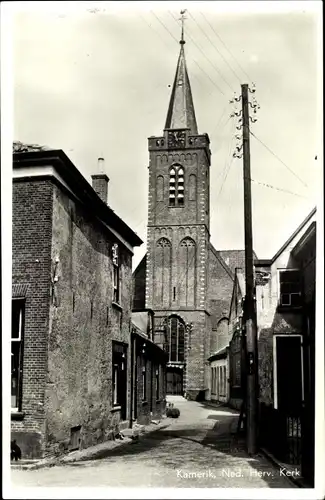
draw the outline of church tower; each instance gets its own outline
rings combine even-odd
[[[209,354],[210,344],[210,320],[208,310],[208,268],[210,231],[209,194],[210,172],[210,159],[209,138],[207,134],[199,134],[195,114],[190,83],[186,64],[184,47],[185,43],[182,29],[179,56],[164,129],[162,137],[149,137],[149,193],[148,216],[145,306],[155,311],[155,341],[170,353],[167,372],[167,394],[183,394],[192,399],[203,397],[207,386],[206,360]]]

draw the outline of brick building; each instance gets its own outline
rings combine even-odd
[[[314,209],[272,258],[268,260],[255,260],[255,275],[258,351],[259,400],[260,408],[260,443],[267,448],[283,462],[302,466],[303,475],[312,485],[314,468],[315,388],[315,277],[316,255],[316,209]],[[230,344],[230,404],[239,408],[244,395],[245,367],[244,342],[241,301],[244,293],[244,281],[239,274],[234,286],[231,317],[232,337]]]
[[[16,142],[13,157],[13,241],[12,296],[12,358],[11,421],[12,439],[16,439],[24,457],[40,457],[47,453],[88,446],[112,437],[121,426],[128,425],[130,420],[131,368],[130,340],[132,301],[132,263],[133,247],[142,244],[141,240],[107,205],[107,177],[104,173],[93,177],[93,188],[84,178],[63,152],[25,146]]]
[[[163,134],[158,137],[149,137],[149,180],[147,246],[147,253],[134,272],[134,306],[150,308],[154,311],[156,320],[155,341],[168,352],[169,359],[167,369],[167,394],[185,394],[189,398],[206,398],[208,389],[209,371],[207,360],[210,354],[223,347],[228,338],[228,315],[234,277],[234,263],[239,255],[215,250],[210,241],[210,168],[211,154],[208,134],[199,134],[196,120],[189,78],[186,66],[184,47],[185,42],[182,37],[179,56]]]

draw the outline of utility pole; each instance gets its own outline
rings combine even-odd
[[[242,101],[242,110],[233,112],[232,117],[239,117],[237,129],[242,129],[242,144],[236,147],[236,152],[232,155],[236,158],[243,158],[244,207],[245,256],[245,272],[246,290],[243,311],[243,322],[245,326],[246,336],[246,340],[245,344],[246,348],[246,364],[245,368],[246,378],[246,386],[244,390],[244,405],[246,416],[246,428],[247,450],[250,455],[255,454],[257,450],[258,404],[258,364],[257,331],[254,277],[253,248],[252,223],[251,177],[250,164],[250,121],[254,123],[257,119],[251,117],[249,113],[249,105],[255,114],[260,107],[253,98],[253,102],[249,102],[249,92],[254,94],[256,88],[250,89],[247,84],[241,84],[241,97],[235,97],[231,102],[237,102]],[[237,140],[241,139],[240,135],[236,135]]]
[[[244,318],[246,329],[247,374],[246,405],[247,431],[247,450],[249,454],[255,454],[257,450],[257,426],[258,420],[257,415],[258,411],[257,402],[257,372],[258,368],[257,347],[257,333],[254,282],[252,222],[251,181],[250,160],[250,139],[249,122],[250,118],[249,113],[248,88],[248,84],[241,84],[242,94],[243,156],[244,207],[245,237],[245,268],[246,290],[244,306]]]

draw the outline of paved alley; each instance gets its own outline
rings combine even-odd
[[[236,428],[238,413],[225,407],[212,407],[203,403],[191,402],[179,397],[168,397],[180,410],[180,417],[176,419],[165,419],[166,426],[141,437],[139,442],[128,442],[99,456],[95,459],[49,468],[34,470],[12,470],[12,486],[41,486],[45,487],[54,486],[65,487],[69,486],[130,487],[173,487],[186,488],[190,487],[211,488],[290,488],[294,487],[281,471],[273,466],[261,454],[251,459],[246,455],[242,441],[238,442],[232,433]]]

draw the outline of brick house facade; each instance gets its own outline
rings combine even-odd
[[[258,367],[260,420],[260,444],[266,447],[281,461],[301,466],[305,478],[312,484],[314,468],[313,464],[315,417],[315,279],[316,253],[316,209],[313,209],[303,222],[270,260],[254,260],[258,346]],[[230,331],[232,338],[230,344],[230,405],[239,408],[244,396],[245,384],[245,343],[244,326],[242,322],[242,308],[240,304],[245,292],[244,281],[239,275],[234,285],[230,323],[239,327]],[[235,349],[237,343],[240,349]]]
[[[127,425],[130,418],[130,375],[131,371],[130,338],[132,299],[132,263],[133,247],[142,243],[139,237],[109,208],[62,151],[18,148],[14,151],[13,176],[13,257],[12,280],[13,285],[12,332],[12,439],[16,439],[24,457],[37,457],[78,447],[86,447],[112,437],[122,425]],[[101,195],[105,197],[105,181],[102,177]]]

